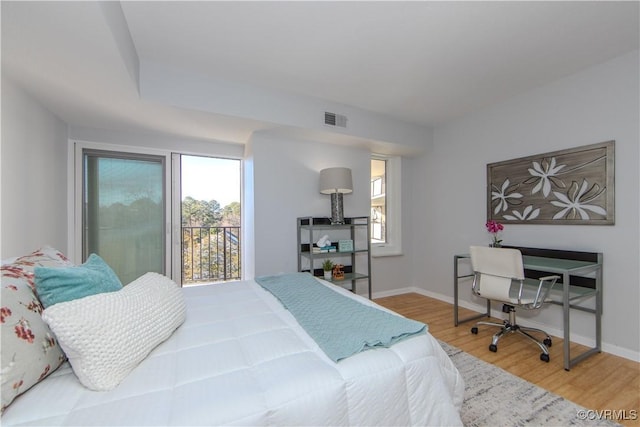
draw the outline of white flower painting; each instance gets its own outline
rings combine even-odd
[[[498,202],[493,213],[497,214],[502,211],[506,211],[510,205],[517,205],[523,202],[520,199],[524,196],[518,192],[514,192],[511,190],[515,187],[509,185],[511,184],[508,178],[503,183],[499,189],[495,188],[495,190],[491,194],[492,200],[497,200]]]
[[[533,179],[525,180],[525,183],[538,181],[531,191],[531,194],[534,194],[541,190],[545,198],[550,194],[552,183],[557,187],[564,188],[565,186],[563,181],[556,176],[566,165],[562,164],[556,166],[556,158],[553,156],[549,162],[545,159],[541,162],[535,161],[531,163],[533,167],[528,169],[528,170]]]
[[[578,224],[614,224],[614,141],[607,142],[516,159],[487,165],[488,182],[487,213],[488,220],[498,220],[515,223]]]
[[[559,219],[564,218],[571,219],[575,219],[579,218],[585,220],[590,220],[589,211],[601,215],[606,216],[606,210],[600,206],[588,203],[597,199],[605,189],[600,189],[597,184],[589,185],[587,181],[583,180],[582,185],[578,188],[577,182],[573,182],[569,190],[566,194],[554,192],[557,200],[551,201],[552,205],[562,208],[559,212],[554,215],[553,219]]]
[[[503,218],[509,220],[519,220],[523,221],[532,220],[536,219],[540,213],[540,208],[535,208],[531,205],[529,205],[521,212],[514,210],[512,212],[513,215],[507,214],[503,215]]]

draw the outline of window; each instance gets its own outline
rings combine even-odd
[[[385,191],[386,165],[387,161],[384,159],[371,159],[371,243],[386,243],[386,195]]]
[[[401,241],[401,221],[400,214],[401,192],[401,158],[381,155],[372,155],[371,162],[371,240],[373,256],[383,256],[398,255],[402,254]]]
[[[165,207],[166,202],[165,179],[166,168],[164,156],[90,149],[82,149],[82,261],[86,260],[91,252],[100,255],[113,269],[124,284],[129,283],[148,271],[166,274],[166,260]]]

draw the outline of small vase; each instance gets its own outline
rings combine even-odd
[[[500,248],[502,247],[501,243],[492,243],[488,245],[490,246],[488,247],[496,248]]]
[[[324,278],[325,280],[330,281],[332,280],[332,271],[330,270],[326,271],[324,271]]]

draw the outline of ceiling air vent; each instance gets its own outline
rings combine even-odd
[[[346,116],[333,113],[329,112],[325,112],[325,114],[324,123],[327,125],[341,127],[346,128],[347,121],[347,117]]]

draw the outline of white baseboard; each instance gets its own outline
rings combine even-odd
[[[386,297],[399,295],[409,293],[419,293],[424,295],[424,293],[419,291],[416,287],[405,287],[404,288],[400,288],[388,291],[376,292],[372,293],[372,299],[382,298]]]
[[[452,304],[454,303],[453,297],[429,291],[421,288],[413,287],[405,287],[391,291],[386,291],[373,294],[373,298],[379,298],[398,295],[412,292]],[[625,358],[636,362],[640,362],[640,353],[602,341],[602,351],[611,354]],[[527,326],[544,330],[552,336],[561,337],[565,334],[563,331],[545,324],[521,318],[518,323]],[[595,346],[595,339],[572,333],[571,338],[572,342],[591,347]],[[482,314],[486,310],[486,305],[476,304],[463,300],[459,300],[459,306]],[[491,316],[498,318],[502,317],[502,313],[492,309]]]

